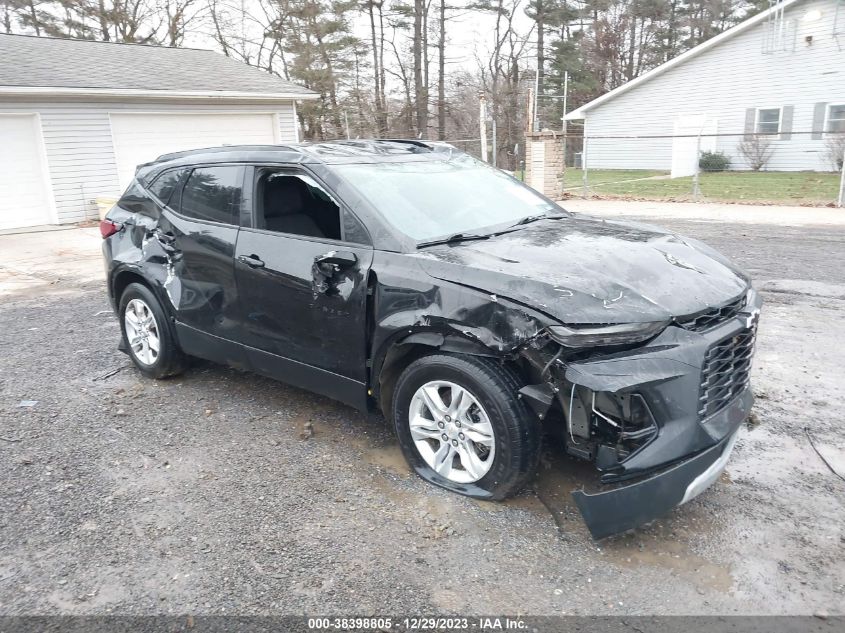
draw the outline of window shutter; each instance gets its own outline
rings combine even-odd
[[[820,102],[815,104],[814,109],[811,138],[814,140],[818,140],[822,139],[823,133],[825,114],[827,104]]]
[[[793,116],[794,106],[783,106],[781,114],[781,140],[791,140],[793,123]]]
[[[746,108],[745,125],[745,134],[747,138],[750,135],[755,132],[754,128],[756,115],[756,108]]]

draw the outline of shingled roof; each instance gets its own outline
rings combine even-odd
[[[123,91],[130,93],[190,93],[223,97],[236,95],[287,98],[314,98],[316,93],[263,71],[209,50],[129,44],[2,34],[0,38],[0,87],[7,89],[19,88],[23,91],[53,88],[60,92],[79,90],[98,92]]]

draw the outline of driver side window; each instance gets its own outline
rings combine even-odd
[[[341,210],[328,193],[314,180],[309,175],[269,169],[256,169],[257,175],[254,224],[256,228],[276,232],[302,236],[338,240],[342,240],[341,223]]]

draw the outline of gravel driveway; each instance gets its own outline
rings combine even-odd
[[[596,544],[589,536],[569,495],[591,471],[561,457],[550,444],[534,487],[506,503],[477,502],[441,491],[410,474],[385,421],[255,375],[199,362],[183,377],[160,382],[143,380],[117,348],[118,328],[100,281],[46,283],[43,269],[34,285],[18,284],[0,300],[0,552],[0,614],[335,614],[504,613],[539,614],[842,613],[845,602],[845,482],[830,471],[809,442],[841,473],[845,473],[845,393],[845,226],[704,223],[664,218],[659,223],[711,243],[752,272],[765,297],[754,377],[757,400],[753,425],[743,430],[726,473],[710,491],[646,528]]]

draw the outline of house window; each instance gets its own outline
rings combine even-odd
[[[845,133],[845,104],[838,105],[829,105],[827,124],[824,129],[828,132],[840,132]]]
[[[780,133],[781,108],[765,108],[757,110],[757,116],[756,133],[761,134],[776,135]]]

